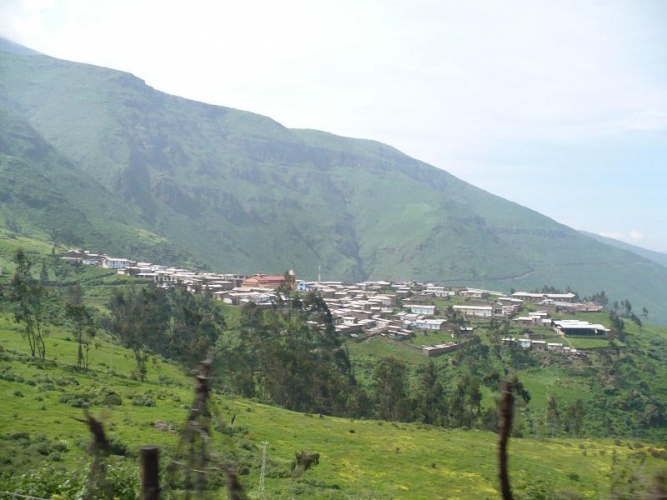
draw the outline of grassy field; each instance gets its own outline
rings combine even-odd
[[[267,456],[269,461],[265,498],[283,498],[298,495],[308,498],[463,498],[497,498],[495,445],[497,437],[493,433],[442,429],[419,425],[305,415],[252,401],[216,394],[215,405],[222,421],[228,422],[235,416],[235,426],[243,436],[243,441],[232,441],[227,435],[215,434],[215,447],[220,451],[238,454],[240,450],[223,449],[242,446],[249,466],[242,480],[252,498],[259,498],[259,465],[262,443],[268,442]],[[66,330],[53,330],[47,341],[47,363],[30,361],[19,327],[8,316],[0,317],[0,342],[2,358],[0,392],[3,402],[0,412],[4,437],[26,432],[34,439],[41,435],[59,445],[58,462],[72,468],[81,462],[88,437],[87,429],[72,417],[82,417],[81,409],[71,406],[75,394],[87,399],[111,390],[121,398],[122,404],[109,407],[94,404],[91,411],[104,421],[112,439],[124,444],[130,452],[128,460],[133,460],[138,447],[145,443],[173,449],[179,443],[176,433],[155,429],[155,421],[165,422],[170,428],[179,428],[186,418],[193,393],[193,383],[178,367],[159,359],[151,365],[147,382],[132,379],[133,360],[128,351],[103,341],[91,351],[91,372],[80,373],[73,369],[76,359],[75,344]],[[615,474],[624,475],[630,471],[648,475],[664,463],[637,449],[640,445],[610,440],[536,439],[513,439],[510,446],[512,479],[516,491],[529,499],[537,490],[578,492],[582,498],[608,498]],[[287,474],[295,452],[301,450],[321,453],[321,464],[295,480]],[[530,388],[537,397],[538,387],[552,387],[562,393],[578,393],[580,387],[560,385],[557,371],[546,371],[532,376]],[[368,341],[349,348],[398,355],[412,351],[379,341]],[[53,459],[52,453],[42,457],[47,462]]]

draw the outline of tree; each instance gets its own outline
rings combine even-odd
[[[551,435],[555,435],[559,432],[561,423],[561,415],[556,397],[551,394],[548,398],[546,414],[546,423],[549,428]]]
[[[581,433],[583,423],[586,413],[583,400],[579,398],[574,402],[567,406],[563,419],[563,424],[564,430],[577,436]]]
[[[56,286],[62,285],[64,281],[71,272],[72,270],[72,264],[66,262],[57,255],[50,255],[51,263],[51,267],[53,274],[55,277]]]
[[[514,392],[523,402],[526,406],[530,402],[531,396],[529,392],[522,383],[516,374],[509,378]]]
[[[417,418],[424,423],[436,425],[442,425],[445,423],[447,414],[447,406],[443,387],[439,380],[435,365],[431,360],[424,371],[421,378],[421,389],[416,398],[416,404]]]
[[[588,301],[593,302],[604,307],[608,305],[609,304],[609,300],[604,289],[599,292],[597,292],[592,295],[588,300]]]
[[[482,392],[481,392],[479,379],[477,377],[469,376],[464,377],[464,382],[467,388],[466,399],[466,404],[470,413],[470,422],[472,423],[475,415],[479,415],[481,411]]]
[[[47,269],[46,260],[42,261],[42,266],[40,272],[40,285],[43,287],[47,285],[49,280],[48,277],[48,273]]]
[[[24,336],[28,340],[32,357],[37,357],[43,361],[46,355],[46,346],[44,340],[44,333],[42,329],[43,317],[43,308],[42,299],[46,292],[32,276],[31,270],[33,263],[22,249],[18,249],[14,258],[17,268],[11,283],[12,291],[11,299],[15,306],[14,312],[15,322],[24,323]]]
[[[213,348],[225,327],[225,321],[220,308],[214,303],[212,295],[208,291],[199,289],[192,293],[184,287],[174,287],[167,292],[168,304],[164,305],[169,309],[171,319],[170,327],[166,333],[167,349],[161,348],[160,344],[151,347],[156,351],[174,359],[177,359],[194,368],[207,355],[209,350]]]
[[[107,329],[118,338],[123,346],[132,350],[137,364],[137,374],[142,381],[146,379],[151,348],[166,344],[166,332],[171,320],[168,304],[164,290],[153,285],[136,289],[132,289],[128,292],[122,289],[117,290],[109,304],[110,315],[105,322]]]
[[[78,282],[69,290],[69,297],[65,307],[65,317],[72,321],[75,331],[75,339],[77,343],[77,369],[81,371],[87,371],[89,366],[89,359],[90,345],[96,334],[96,327],[91,312],[82,302],[82,291]]]
[[[355,398],[356,382],[353,376],[348,353],[335,329],[330,311],[321,297],[313,292],[301,297],[285,289],[284,298],[271,308],[263,308],[251,303],[243,306],[238,335],[229,334],[222,337],[219,344],[223,351],[228,379],[232,380],[237,390],[248,396],[258,396],[294,410],[314,413],[347,414],[348,405],[358,404],[355,410],[364,411],[366,403],[362,394]]]
[[[89,367],[89,359],[90,345],[92,340],[96,334],[96,328],[91,313],[85,305],[70,302],[66,304],[66,310],[65,314],[67,318],[71,320],[74,325],[75,333],[75,339],[78,345],[77,356],[77,369],[81,371],[87,371]]]
[[[55,253],[55,250],[60,243],[61,241],[61,234],[60,230],[56,229],[51,229],[49,232],[49,238],[52,243],[52,253]]]
[[[383,359],[376,367],[374,373],[374,391],[376,396],[378,416],[382,419],[391,421],[402,420],[406,419],[408,412],[407,385],[407,367],[403,362],[393,357],[389,357]]]
[[[609,311],[609,318],[612,329],[613,336],[619,338],[619,340],[624,341],[625,339],[625,333],[624,335],[625,326],[624,321],[618,313],[616,308]]]
[[[481,406],[482,394],[479,380],[475,375],[465,374],[458,382],[451,398],[450,411],[451,422],[454,427],[472,427],[476,418],[481,414]]]

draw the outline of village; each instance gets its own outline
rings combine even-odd
[[[610,330],[602,325],[576,319],[558,319],[571,313],[602,312],[602,307],[593,303],[579,303],[574,293],[541,293],[515,292],[508,296],[501,292],[458,286],[439,286],[431,283],[372,281],[357,283],[346,283],[339,281],[306,281],[297,279],[293,271],[280,275],[256,274],[252,275],[199,272],[122,258],[114,258],[84,250],[69,250],[62,255],[62,259],[71,263],[114,269],[119,274],[149,280],[165,287],[177,285],[187,287],[190,291],[205,290],[216,299],[233,306],[242,306],[250,302],[262,307],[271,307],[278,298],[278,288],[286,286],[300,292],[317,292],[323,299],[331,312],[337,333],[359,340],[376,336],[383,336],[430,357],[458,350],[471,341],[474,329],[495,320],[508,320],[514,325],[523,327],[523,337],[506,337],[502,339],[503,345],[534,351],[544,351],[573,356],[582,355],[576,349],[561,342],[553,342],[531,337],[531,327],[548,328],[564,339],[572,335],[606,337]],[[415,337],[415,332],[441,332],[450,337],[451,341],[416,346],[406,341]],[[532,309],[525,315],[518,315],[526,309]]]

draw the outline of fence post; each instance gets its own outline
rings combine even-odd
[[[503,500],[513,500],[513,496],[510,484],[508,469],[508,464],[507,447],[512,428],[514,405],[513,384],[507,380],[504,384],[501,402],[500,415],[500,426],[498,452],[499,458],[499,476],[501,487],[501,491]]]
[[[144,446],[140,449],[141,465],[142,472],[141,475],[141,500],[159,500],[160,496],[159,475],[159,458],[158,447],[153,445]]]

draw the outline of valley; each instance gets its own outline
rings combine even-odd
[[[329,294],[332,313],[351,295],[376,297],[381,305],[389,290],[405,292],[400,306],[388,308],[404,328],[379,332],[357,318],[356,334],[344,323],[354,309],[344,312],[337,337],[343,340],[358,387],[369,396],[368,406],[317,412],[323,401],[308,409],[305,392],[297,402],[270,403],[272,385],[248,399],[235,377],[243,371],[242,336],[250,335],[246,316],[253,306],[214,301],[226,323],[217,340],[212,423],[213,457],[229,460],[241,471],[240,479],[251,498],[280,498],[293,495],[309,498],[497,498],[496,442],[498,385],[503,370],[519,379],[529,397],[517,403],[515,429],[510,442],[510,473],[516,498],[533,498],[539,491],[546,498],[591,498],[628,491],[651,491],[654,474],[664,466],[664,404],[660,401],[667,385],[659,367],[667,342],[665,329],[625,320],[622,336],[563,336],[543,325],[530,325],[531,338],[569,346],[582,354],[574,357],[560,352],[523,350],[507,340],[519,338],[527,325],[511,321],[543,306],[528,305],[504,318],[448,316],[455,307],[483,307],[489,292],[460,286],[455,293],[444,286],[418,289],[389,282],[365,283],[365,290],[341,283],[329,283],[317,293]],[[47,261],[49,314],[45,361],[31,358],[20,324],[14,321],[8,301],[2,308],[0,327],[3,366],[0,386],[3,396],[2,420],[7,423],[0,442],[5,460],[2,472],[30,470],[19,482],[6,475],[2,489],[42,497],[67,498],[86,485],[86,469],[71,468],[85,457],[89,439],[84,426],[71,417],[80,417],[83,401],[106,428],[115,450],[108,460],[113,473],[127,489],[114,493],[120,498],[135,498],[138,446],[157,443],[167,462],[179,449],[179,436],[194,398],[192,380],[172,354],[150,354],[142,381],[133,352],[120,346],[123,340],[104,327],[91,342],[89,369],[78,368],[75,326],[58,304],[70,300],[71,287],[79,282],[85,303],[94,308],[100,326],[117,291],[151,286],[147,278],[118,274],[118,270],[64,263],[70,269],[56,286],[52,272],[61,257],[31,252],[29,256]],[[476,342],[431,358],[422,347],[453,341],[452,330],[434,331],[403,323],[413,314],[441,310],[444,321],[472,331]],[[377,383],[381,367],[402,371],[403,387],[385,410]],[[300,449],[320,453],[320,463],[297,478],[290,475],[290,462]],[[456,391],[476,385],[479,401],[463,400],[463,413],[456,417]],[[608,312],[585,312],[573,316],[610,326]],[[264,442],[268,447],[263,496],[259,489]],[[300,390],[297,378],[291,381],[276,373],[286,390]],[[439,396],[420,392],[427,377],[426,389],[442,388]],[[313,381],[318,369],[314,364],[303,373]],[[267,355],[279,358],[287,354],[267,348]],[[265,314],[266,328],[280,317]],[[425,397],[436,397],[424,408],[419,401]],[[302,405],[300,413],[287,409],[294,404]],[[6,302],[11,288],[4,284],[3,293]],[[544,296],[564,296],[545,290]],[[494,298],[492,307],[503,311]],[[14,453],[17,446],[29,451]],[[441,403],[448,409],[438,414]]]
[[[500,498],[498,443],[509,438],[509,479],[515,500],[563,500],[649,497],[664,490],[667,431],[667,256],[570,227],[473,185],[384,143],[284,125],[267,116],[167,94],[126,72],[58,59],[0,38],[0,398],[0,499],[140,499],[140,449],[147,444],[159,447],[161,499],[190,497],[356,499]],[[588,191],[598,186],[581,186],[572,178],[570,187]]]
[[[358,282],[367,280],[416,281],[449,284],[465,283],[490,290],[535,289],[545,284],[590,295],[604,289],[613,300],[629,300],[639,309],[646,306],[654,323],[667,325],[667,268],[654,259],[601,242],[522,206],[467,184],[448,173],[375,141],[346,138],[319,131],[287,128],[267,117],[226,107],[206,105],[156,91],[135,76],[105,68],[73,63],[20,49],[4,40],[0,46],[3,85],[0,89],[0,227],[6,235],[55,240],[70,247],[83,247],[151,262],[194,269],[249,274],[264,269],[298,269],[301,277],[314,281],[320,268],[322,279]]]

